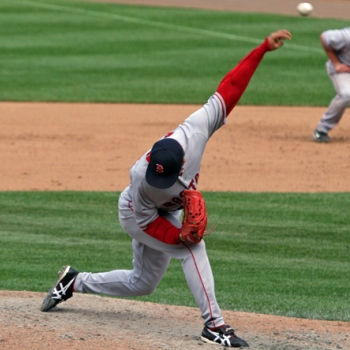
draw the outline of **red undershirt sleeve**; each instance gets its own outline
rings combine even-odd
[[[144,228],[142,228],[144,232],[162,242],[169,244],[180,244],[179,235],[182,230],[176,227],[163,217],[159,216],[154,221],[149,224]]]
[[[267,37],[264,42],[253,50],[247,55],[229,72],[225,76],[218,86],[217,92],[221,95],[225,102],[226,106],[226,111],[227,117],[238,102],[249,83],[250,80],[265,54],[266,52],[271,50]]]

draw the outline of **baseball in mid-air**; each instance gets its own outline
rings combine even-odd
[[[302,16],[309,16],[313,10],[313,6],[309,3],[299,3],[297,7],[297,9],[298,13]]]

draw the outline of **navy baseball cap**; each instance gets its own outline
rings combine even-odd
[[[183,149],[179,142],[170,138],[165,138],[155,143],[151,150],[149,163],[146,172],[146,180],[148,184],[155,188],[164,189],[171,187],[176,181],[181,171],[184,155]]]

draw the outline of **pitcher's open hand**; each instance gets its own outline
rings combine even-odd
[[[279,48],[283,45],[284,40],[291,40],[291,36],[292,37],[290,32],[284,29],[280,29],[282,30],[279,30],[270,34],[268,38],[269,43],[271,50],[275,50]]]

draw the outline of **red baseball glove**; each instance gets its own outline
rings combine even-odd
[[[184,214],[182,224],[182,230],[180,234],[180,239],[184,242],[190,244],[196,244],[200,242],[205,234],[205,230],[207,225],[207,221],[206,208],[203,196],[199,191],[195,190],[185,190],[184,193],[183,202]]]

